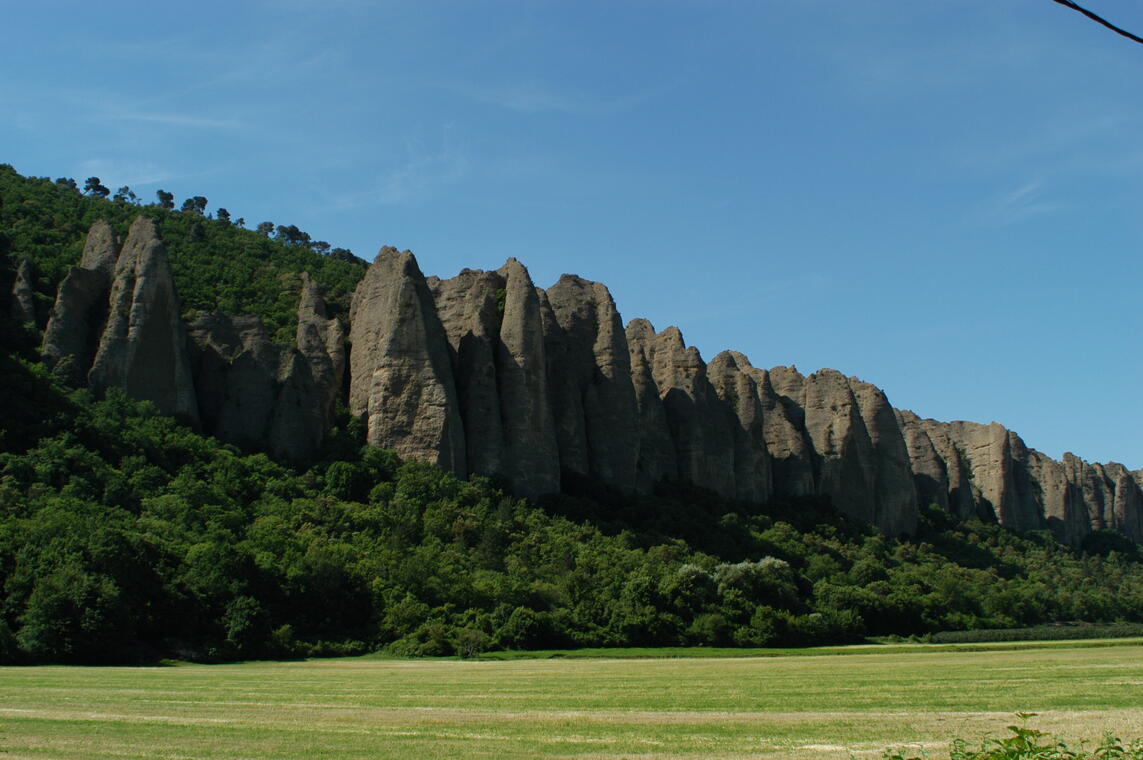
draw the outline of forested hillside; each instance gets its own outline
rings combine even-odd
[[[18,258],[34,262],[35,300],[40,324],[46,322],[59,283],[79,258],[88,230],[96,221],[107,220],[123,240],[132,221],[140,214],[155,218],[171,251],[170,263],[186,317],[213,311],[259,316],[279,341],[292,340],[302,272],[307,272],[323,287],[332,316],[345,315],[353,289],[365,271],[366,263],[345,249],[315,240],[295,226],[262,222],[245,229],[245,220],[206,211],[206,198],[188,199],[185,212],[154,203],[147,205],[120,192],[118,201],[98,192],[84,194],[72,179],[24,178],[8,165],[0,165],[0,244]]]
[[[108,199],[59,181],[24,179],[8,168],[0,169],[0,335],[4,397],[0,436],[0,662],[127,662],[169,657],[202,660],[357,653],[382,649],[406,655],[469,654],[492,648],[661,645],[792,646],[861,640],[864,636],[1012,627],[1069,621],[1143,623],[1143,569],[1137,547],[1118,533],[1095,530],[1078,549],[1062,545],[1047,530],[1022,533],[977,519],[962,522],[943,508],[923,509],[913,539],[893,538],[836,511],[825,497],[782,498],[761,506],[681,484],[634,496],[589,478],[568,478],[563,495],[516,499],[497,478],[460,479],[429,464],[399,461],[394,452],[366,444],[362,422],[341,409],[318,454],[303,462],[283,463],[203,436],[113,388],[101,399],[85,388],[69,387],[39,363],[40,332],[58,283],[78,258],[89,226],[103,218],[122,234],[139,212],[157,218],[167,245],[185,313],[220,310],[260,316],[283,343],[293,335],[301,271],[323,284],[332,314],[343,313],[365,266],[350,254],[307,241],[296,227],[271,237],[207,215],[196,201],[183,211]],[[14,320],[8,293],[24,260],[33,262],[36,321]]]

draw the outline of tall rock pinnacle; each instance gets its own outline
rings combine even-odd
[[[36,323],[37,319],[34,297],[33,277],[31,263],[28,259],[23,259],[19,265],[11,293],[10,316],[17,322],[25,322]]]
[[[527,269],[513,257],[496,272],[503,280],[503,311],[495,357],[496,372],[506,446],[504,472],[519,493],[530,496],[558,491],[560,480],[559,454],[548,383],[540,300]]]
[[[445,469],[463,475],[466,471],[465,441],[449,354],[449,344],[434,305],[433,298],[412,254],[383,247],[355,291],[351,306],[349,412],[366,416],[368,443],[396,450],[403,457],[431,461]]]
[[[633,490],[635,483],[639,415],[631,375],[630,356],[623,327],[612,297],[603,284],[564,274],[546,293],[550,317],[545,325],[547,357],[562,469],[594,477],[621,490]]]
[[[101,393],[113,386],[122,388],[133,398],[151,401],[163,412],[197,423],[198,411],[187,351],[185,329],[180,317],[179,305],[164,247],[154,219],[139,216],[132,225],[116,264],[107,322],[87,380],[94,391]]]
[[[59,376],[74,384],[85,382],[98,345],[99,335],[106,321],[111,282],[120,247],[119,242],[111,226],[106,221],[98,221],[90,228],[79,265],[71,268],[61,284],[43,339],[42,356],[44,363]]]

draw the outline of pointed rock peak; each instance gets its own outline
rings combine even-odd
[[[680,350],[684,350],[686,346],[681,330],[676,326],[671,325],[658,334],[659,339],[673,348]]]
[[[159,239],[160,237],[158,224],[156,220],[150,217],[139,215],[133,222],[129,230],[127,238],[129,240],[133,238],[137,240],[142,240]]]
[[[558,300],[566,301],[572,299],[584,302],[592,302],[606,307],[612,311],[616,311],[614,300],[608,288],[603,283],[586,279],[577,275],[564,273],[556,283],[548,289],[549,296],[553,301]]]
[[[518,260],[514,257],[510,257],[506,261],[497,271],[497,274],[507,279],[514,278],[522,278],[528,283],[529,287],[533,287],[530,275],[526,267]]]
[[[819,381],[828,380],[834,382],[839,382],[846,383],[848,379],[840,372],[831,368],[821,368],[809,376],[810,381]]]
[[[629,341],[636,339],[647,340],[652,338],[656,335],[656,331],[652,323],[648,320],[644,318],[634,318],[628,323],[625,331]]]
[[[922,418],[913,411],[905,409],[895,409],[896,413],[899,419],[900,419],[911,424],[920,422]]]
[[[161,254],[165,252],[156,221],[148,217],[138,216],[132,224],[118,256],[115,268],[115,278],[118,279],[128,273],[138,270],[145,260],[149,260],[156,254]],[[162,256],[164,263],[166,256]]]
[[[804,377],[796,367],[795,365],[785,366],[783,364],[770,368],[769,373],[776,378],[779,377],[792,377],[800,379],[804,379]]]
[[[748,358],[743,354],[737,351],[729,350],[724,350],[714,357],[710,363],[711,368],[717,365],[720,367],[724,366],[729,369],[745,370],[753,368]]]
[[[308,272],[303,272],[301,277],[302,285],[298,311],[299,315],[314,316],[326,318],[326,305],[319,285],[311,279]]]
[[[556,286],[562,285],[566,287],[579,287],[583,288],[587,287],[591,282],[575,274],[568,273],[564,273],[559,276]]]
[[[386,246],[381,248],[374,260],[371,269],[379,268],[384,271],[415,278],[423,281],[425,277],[421,271],[414,255],[410,250],[399,251],[395,247]]]
[[[12,297],[10,312],[13,319],[18,322],[36,322],[36,313],[34,299],[34,280],[32,267],[30,261],[26,258],[21,260],[11,292]]]
[[[103,272],[109,277],[113,275],[120,247],[118,239],[112,227],[108,222],[101,220],[94,223],[89,230],[79,266],[83,268]]]
[[[88,378],[93,391],[101,395],[108,387],[121,387],[133,398],[152,401],[162,412],[182,417],[197,425],[198,418],[197,402],[187,354],[185,329],[179,315],[179,303],[171,273],[155,220],[140,215],[133,223],[116,264],[115,278],[111,289],[109,313]]]

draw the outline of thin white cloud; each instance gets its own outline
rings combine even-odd
[[[453,144],[446,129],[444,137],[437,148],[428,148],[422,139],[407,139],[403,157],[381,172],[372,185],[352,193],[342,193],[330,196],[325,205],[327,210],[342,211],[377,206],[392,206],[418,202],[436,195],[464,181],[471,175],[472,163],[466,150]]]
[[[230,115],[224,116],[202,113],[187,113],[174,110],[158,110],[142,108],[137,101],[120,93],[97,89],[59,91],[52,96],[69,112],[72,121],[83,122],[137,123],[159,125],[188,129],[235,131],[244,129],[248,126],[242,118]]]
[[[470,159],[462,152],[445,146],[435,151],[427,151],[420,142],[412,142],[407,145],[406,159],[402,165],[391,170],[382,179],[373,195],[373,200],[383,205],[395,205],[419,200],[431,195],[443,187],[454,185],[464,180],[470,171]]]
[[[1046,183],[1038,178],[1027,182],[1015,188],[999,194],[988,203],[987,216],[993,223],[1004,224],[1013,224],[1032,218],[1057,211],[1061,208],[1060,204],[1045,198]]]
[[[539,81],[530,80],[489,84],[467,84],[451,86],[447,88],[462,96],[481,103],[497,106],[520,113],[562,113],[580,116],[594,116],[609,115],[626,111],[672,90],[679,86],[678,82],[664,83],[652,88],[616,96],[603,96],[581,93],[563,92]]]
[[[233,130],[242,129],[246,126],[240,119],[216,119],[187,114],[171,113],[152,113],[133,111],[109,111],[105,114],[112,118],[129,121],[136,121],[163,124],[181,127],[194,128]]]
[[[479,102],[498,106],[522,113],[559,112],[576,114],[591,110],[590,102],[583,98],[559,93],[536,82],[518,82],[487,86],[472,86],[458,89],[461,94]]]
[[[103,158],[96,158],[81,162],[78,167],[79,173],[85,176],[97,176],[113,190],[125,185],[136,189],[140,187],[168,181],[175,178],[175,174],[153,163],[126,163]]]

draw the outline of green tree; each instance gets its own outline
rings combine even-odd
[[[87,179],[84,186],[84,193],[88,195],[106,198],[110,193],[110,189],[102,184],[100,178],[92,176]]]
[[[201,196],[194,196],[185,200],[181,208],[181,211],[204,216],[208,202],[206,197]]]

